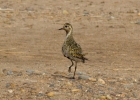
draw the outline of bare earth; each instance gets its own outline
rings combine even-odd
[[[140,100],[140,0],[70,0],[0,0],[0,100]],[[73,75],[74,67],[72,69],[72,73],[68,73],[68,67],[72,63],[62,55],[61,49],[65,36],[65,32],[57,30],[67,22],[72,23],[74,30],[74,38],[81,46],[84,53],[89,53],[85,56],[90,60],[85,63],[78,63],[76,78],[75,80],[69,78]]]

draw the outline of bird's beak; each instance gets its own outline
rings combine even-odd
[[[59,28],[61,29],[57,29],[60,30],[64,30],[64,28]]]

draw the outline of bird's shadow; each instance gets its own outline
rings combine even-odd
[[[56,74],[52,74],[53,77],[58,78],[63,78],[73,80],[74,80],[76,79],[72,77],[67,75],[68,76],[64,75]]]

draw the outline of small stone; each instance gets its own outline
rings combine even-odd
[[[28,75],[32,75],[34,71],[32,70],[26,70],[26,71]]]
[[[107,81],[111,84],[115,84],[117,80],[113,79],[111,79]]]
[[[17,75],[18,76],[22,76],[24,74],[22,72],[18,72]]]
[[[112,97],[109,95],[106,96],[107,100],[112,100]]]
[[[12,83],[6,83],[6,88],[8,88],[12,89],[16,87],[16,84]]]
[[[3,70],[0,69],[0,76],[4,75]]]
[[[122,78],[118,78],[119,83],[120,82],[125,80]]]
[[[72,92],[79,92],[81,90],[79,89],[72,89]]]
[[[7,83],[6,86],[6,88],[9,88],[11,84],[12,83]]]
[[[83,14],[84,16],[88,16],[89,14],[89,12],[85,10],[84,10]]]
[[[106,100],[106,96],[101,96],[101,98],[100,96],[101,100]]]
[[[76,72],[77,75],[85,75],[87,73],[81,72]]]
[[[136,23],[135,21],[135,24],[139,24],[140,26],[140,21],[139,19]]]
[[[35,10],[32,8],[27,8],[24,10],[28,10],[26,11],[30,12]]]
[[[49,98],[50,97],[54,96],[54,92],[50,92],[46,94]]]
[[[110,16],[111,19],[115,19],[115,17],[114,16]]]
[[[47,74],[46,73],[42,73],[43,76]]]
[[[68,82],[67,83],[66,85],[68,86],[72,86],[72,83]]]
[[[8,90],[9,93],[13,93],[13,90],[9,89],[11,90]]]
[[[81,75],[77,77],[79,78],[77,79],[82,79],[87,80],[91,77],[85,75]]]
[[[54,87],[55,85],[54,84],[50,84],[49,87]]]
[[[133,79],[133,83],[137,83],[139,81],[137,79]]]
[[[105,92],[103,91],[99,91],[100,94],[105,94]]]
[[[115,89],[113,87],[109,87],[108,89],[109,91],[113,91]]]
[[[42,72],[37,70],[36,69],[33,73],[33,74],[38,75],[42,75]]]
[[[69,14],[67,10],[63,10],[63,14],[67,15],[68,14]]]
[[[3,69],[2,71],[6,76],[7,74],[7,69]]]
[[[132,83],[128,84],[124,84],[124,88],[129,89],[133,87],[135,85]]]
[[[140,16],[140,13],[138,13],[138,16]]]
[[[20,89],[21,92],[25,92],[25,89],[21,88]]]
[[[7,71],[7,75],[13,75],[13,71]]]
[[[96,78],[89,78],[90,81],[95,82],[97,81]]]
[[[82,89],[82,85],[77,85],[78,90],[79,89]]]
[[[130,10],[128,11],[126,12],[128,13],[134,13],[134,10]]]
[[[90,88],[85,91],[87,92],[89,92],[93,93],[93,89]]]
[[[125,97],[125,94],[123,93],[119,96],[124,97]]]
[[[139,96],[135,93],[133,93],[133,96],[136,98]]]
[[[38,90],[35,88],[31,88],[30,92],[33,96],[34,95],[38,93]]]
[[[38,93],[37,96],[40,97],[45,95],[42,93]]]
[[[98,80],[98,84],[100,84],[104,85],[105,83],[105,81],[103,79],[99,78]]]

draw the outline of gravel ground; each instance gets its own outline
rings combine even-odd
[[[1,0],[0,3],[0,91],[0,100],[63,100],[61,99],[70,100],[140,100],[140,29],[140,0],[120,0],[122,1],[114,0],[70,0],[7,0]],[[78,66],[76,75],[76,79],[69,79],[73,74],[74,68],[72,68],[72,73],[68,73],[68,66],[72,63],[62,55],[61,49],[65,36],[65,32],[57,30],[67,22],[72,23],[74,30],[73,34],[75,39],[82,47],[84,52],[89,54],[85,56],[90,60],[85,63],[78,63]]]

